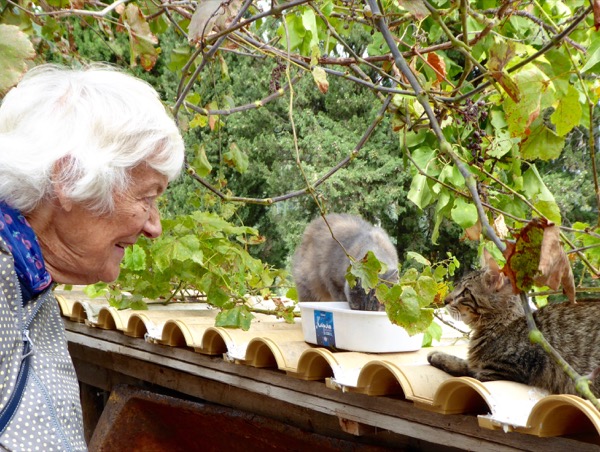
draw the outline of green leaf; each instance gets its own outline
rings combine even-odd
[[[478,215],[476,206],[472,203],[468,203],[463,197],[457,197],[454,202],[454,206],[451,211],[451,216],[454,221],[460,226],[465,229],[472,226],[476,223],[478,219]]]
[[[379,282],[379,273],[383,271],[382,263],[377,258],[372,251],[368,251],[366,255],[358,260],[352,261],[350,267],[350,274],[357,278],[360,278],[362,287],[366,289],[374,288]],[[352,278],[347,282],[351,283],[355,280]]]
[[[420,308],[418,296],[414,288],[407,286],[403,286],[395,285],[390,288],[390,290],[383,294],[378,294],[379,299],[383,301],[388,317],[393,323],[405,328],[409,335],[413,335],[425,331],[433,320],[433,309]]]
[[[286,293],[286,297],[291,299],[295,301],[298,301],[298,295],[296,287],[291,287]]]
[[[594,67],[600,63],[600,36],[594,32],[592,42],[588,50],[589,57],[583,67],[581,68],[581,72],[595,72],[599,69]]]
[[[301,22],[304,29],[310,33],[308,42],[306,42],[306,34],[304,45],[305,49],[309,50],[313,48],[319,44],[318,32],[316,18],[315,14],[313,10],[307,7],[302,14],[302,20]]]
[[[205,177],[209,175],[212,170],[212,166],[208,160],[205,149],[204,145],[200,145],[195,153],[195,157],[192,163],[192,166],[196,172],[200,177]],[[202,117],[206,118],[205,116]]]
[[[230,301],[230,297],[223,289],[213,282],[210,287],[207,291],[207,301],[211,304],[218,307],[222,307]]]
[[[460,188],[465,186],[465,180],[457,166],[453,165],[447,164],[449,165],[445,165],[441,172],[440,171],[439,178],[440,182],[447,182],[452,184],[456,188]]]
[[[417,206],[422,209],[423,209],[433,201],[433,192],[430,188],[428,183],[428,179],[425,175],[418,174],[413,177],[409,192],[407,198],[413,202]]]
[[[431,266],[431,262],[424,257],[420,254],[412,251],[408,251],[406,256],[407,260],[413,260],[422,265],[427,266]]]
[[[237,305],[230,309],[225,309],[216,315],[215,325],[219,327],[232,328],[240,328],[246,331],[251,327],[251,321],[254,317],[246,305]]]
[[[543,181],[536,167],[532,165],[530,169],[523,174],[523,190],[526,196],[541,213],[543,215],[551,221],[559,225],[561,224],[561,219],[560,210],[556,202],[554,197]]]
[[[35,56],[35,52],[33,47],[26,34],[20,31],[18,27],[11,25],[0,24],[0,69],[0,94],[3,94],[18,82],[27,69],[26,60],[32,60]]]
[[[234,143],[232,143],[229,148],[229,151],[223,154],[223,158],[225,163],[234,168],[241,174],[243,174],[247,171],[249,164],[249,160],[247,154],[239,149],[239,147]]]
[[[582,108],[579,99],[579,91],[571,85],[569,85],[566,95],[559,100],[555,110],[550,119],[556,127],[556,134],[561,137],[565,136],[569,132],[577,125],[579,124],[582,116]]]
[[[412,152],[412,158],[415,163],[415,165],[427,174],[434,176],[439,174],[439,169],[437,163],[435,159],[436,155],[436,151],[428,147],[424,146]]]
[[[546,160],[553,160],[559,157],[565,145],[565,138],[559,136],[553,131],[546,126],[545,126],[541,120],[535,122],[536,125],[532,128],[530,135],[521,143],[521,153],[524,160],[533,160],[537,159]]]
[[[249,234],[258,234],[257,230],[253,228],[245,226],[235,226],[216,214],[210,212],[196,211],[191,216],[194,222],[199,226],[201,230],[212,232],[221,232],[226,235]]]
[[[454,199],[446,189],[442,189],[438,196],[438,201],[435,208],[435,221],[431,237],[432,243],[437,244],[437,240],[439,237],[439,229],[444,218],[445,218],[450,214]]]
[[[205,115],[201,114],[197,113],[199,114],[195,114],[191,121],[190,120],[189,125],[191,128],[206,127],[208,124],[208,117]]]
[[[420,307],[426,307],[431,305],[434,301],[438,291],[437,283],[432,277],[423,275],[418,278],[416,286],[416,290]]]
[[[197,263],[203,265],[203,254],[200,248],[200,243],[198,237],[194,235],[187,235],[182,237],[166,237],[155,245],[153,249],[153,257],[158,271],[163,271],[169,268],[172,261],[177,261],[184,262],[189,260]]]
[[[122,263],[123,266],[133,271],[140,271],[146,269],[146,254],[143,248],[137,244],[134,245],[125,249],[124,257]]]
[[[306,31],[303,26],[301,18],[294,14],[286,14],[285,18],[287,25],[287,29],[288,33],[286,34],[282,25],[278,30],[278,35],[281,36],[283,43],[283,47],[286,48],[287,47],[286,36],[289,36],[289,46],[291,51],[299,49],[303,42]]]
[[[92,298],[92,299],[97,297],[108,293],[108,284],[101,282],[94,284],[85,286],[83,290],[87,297]]]
[[[442,328],[439,324],[435,322],[431,322],[431,323],[427,329],[424,334],[422,346],[424,347],[428,347],[432,345],[433,340],[440,341],[443,333]]]

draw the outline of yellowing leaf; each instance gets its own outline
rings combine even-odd
[[[327,79],[327,74],[323,68],[317,66],[312,70],[313,78],[318,88],[323,94],[327,93],[329,87],[329,83]]]
[[[31,43],[26,34],[20,31],[18,27],[11,25],[0,24],[0,94],[3,94],[18,82],[27,69],[26,60],[32,60],[35,56],[35,52]]]
[[[518,103],[522,97],[518,86],[504,70],[505,67],[515,54],[515,44],[510,41],[505,41],[497,39],[490,50],[490,60],[488,63],[488,67],[491,75],[503,88],[508,95],[509,95],[513,102]]]
[[[537,159],[546,160],[552,160],[559,157],[565,145],[565,138],[558,135],[550,129],[541,121],[537,121],[535,127],[533,127],[529,135],[521,143],[520,148],[523,159],[528,160],[533,160]]]
[[[155,47],[158,43],[158,39],[151,31],[149,26],[141,10],[137,5],[130,3],[125,9],[121,17],[123,25],[127,30],[130,38],[131,56],[130,63],[132,67],[136,66],[139,58],[140,65],[147,71],[150,71],[156,63],[160,51]]]
[[[561,137],[565,136],[569,132],[580,122],[582,115],[582,108],[579,99],[579,91],[571,85],[569,85],[566,95],[558,101],[555,112],[551,116],[551,121],[556,127],[556,134]]]
[[[188,37],[189,41],[194,43],[205,40],[215,27],[220,28],[225,28],[237,14],[241,5],[241,0],[200,0],[197,4],[196,10],[193,15],[188,30]]]
[[[230,146],[229,151],[223,154],[223,158],[226,164],[236,169],[239,173],[243,174],[247,171],[249,164],[249,160],[247,154],[240,150],[238,146],[234,142]]]
[[[538,68],[533,68],[521,72],[515,75],[512,80],[516,83],[520,92],[520,98],[519,102],[515,102],[512,98],[507,99],[503,104],[508,128],[512,137],[521,137],[526,136],[529,132],[529,128],[535,119],[539,116],[542,104],[547,102],[546,97],[550,98],[554,96],[550,88],[552,84],[547,77]]]

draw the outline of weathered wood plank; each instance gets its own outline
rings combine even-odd
[[[598,446],[567,438],[540,438],[516,433],[508,434],[479,428],[475,416],[453,415],[442,415],[415,408],[411,402],[387,397],[374,397],[361,394],[344,393],[327,388],[323,382],[305,381],[289,377],[280,371],[256,368],[230,363],[218,357],[209,357],[184,349],[155,345],[111,331],[95,330],[79,324],[67,321],[67,335],[80,378],[86,383],[110,390],[113,384],[124,382],[147,386],[156,385],[193,397],[278,419],[315,432],[363,441],[378,441],[383,438],[388,445],[419,444],[418,448],[426,451],[428,447],[450,445],[457,449],[494,451],[527,450],[562,451],[574,448],[579,451],[598,450]],[[339,426],[338,417],[373,427],[379,432],[383,430],[391,433],[371,435],[357,438],[343,432]]]

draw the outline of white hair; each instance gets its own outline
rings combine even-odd
[[[43,65],[31,69],[17,86],[7,93],[0,106],[0,200],[25,213],[31,212],[40,202],[55,195],[53,183],[60,182],[64,195],[73,201],[83,203],[99,214],[113,211],[113,194],[129,188],[131,170],[138,165],[144,163],[172,180],[181,172],[184,156],[184,144],[178,128],[161,102],[157,93],[148,83],[106,65],[95,64],[79,70],[69,69],[53,65]]]

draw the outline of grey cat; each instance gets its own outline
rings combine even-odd
[[[471,376],[481,381],[510,380],[545,389],[554,394],[564,393],[577,394],[574,382],[541,347],[530,343],[528,328],[519,296],[513,294],[511,284],[491,256],[487,255],[487,266],[463,278],[445,300],[448,309],[455,318],[461,319],[471,327],[468,356],[466,360],[438,351],[429,354],[428,361],[434,366],[454,376]],[[597,376],[600,364],[600,302],[579,302],[575,304],[565,303],[547,305],[533,313],[536,324],[547,340],[579,374],[592,377],[590,388],[596,396],[600,395],[600,381]]]
[[[357,216],[346,214],[329,214],[325,216],[337,241],[333,239],[330,231],[322,217],[315,218],[306,228],[301,243],[293,256],[292,273],[297,289],[299,301],[348,301],[350,308],[356,310],[380,311],[385,309],[375,296],[375,289],[366,293],[359,281],[351,289],[345,278],[350,261],[341,246],[355,259],[361,259],[371,250],[379,260],[387,265],[387,271],[379,277],[385,281],[393,283],[398,281],[398,257],[397,252],[389,237],[384,230],[371,224]]]

